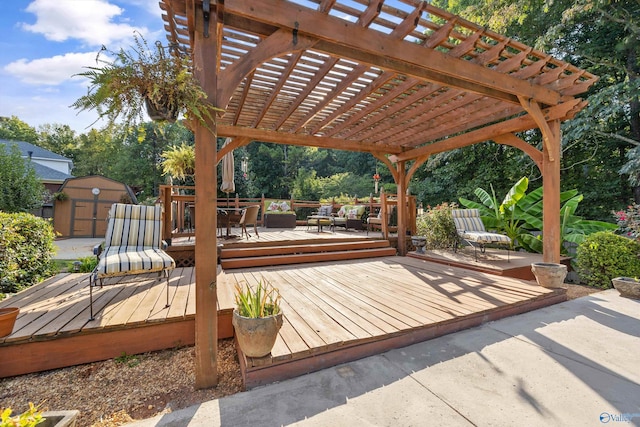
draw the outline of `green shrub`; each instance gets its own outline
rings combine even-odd
[[[82,273],[88,273],[92,272],[97,265],[98,261],[97,257],[93,256],[87,256],[89,257],[84,257],[79,259],[78,261],[80,262],[79,268],[79,272]]]
[[[54,251],[54,230],[49,221],[26,213],[19,213],[11,214],[0,212],[0,293],[12,293],[36,284],[53,273],[55,268],[52,258]]]
[[[426,237],[426,244],[425,249],[444,249],[453,247],[457,241],[458,237],[454,223],[451,214],[451,210],[457,207],[455,203],[448,204],[445,202],[433,208],[428,207],[424,214],[417,217],[416,221],[417,233],[418,235]]]
[[[640,277],[640,242],[608,232],[598,232],[590,235],[578,246],[576,256],[576,269],[581,281],[588,285],[606,289],[612,287],[611,279],[619,276]]]

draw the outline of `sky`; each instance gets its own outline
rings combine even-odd
[[[95,65],[96,56],[103,45],[113,51],[129,47],[134,43],[133,35],[136,30],[149,42],[159,40],[166,42],[158,0],[1,0],[0,6],[0,117],[16,116],[34,128],[44,124],[66,124],[79,133],[87,133],[91,127],[99,128],[103,126],[103,122],[92,123],[98,118],[95,112],[79,113],[69,106],[79,97],[87,93],[87,79],[73,75],[85,71],[84,67]]]

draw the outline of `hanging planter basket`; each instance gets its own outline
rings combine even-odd
[[[16,307],[9,307],[5,308],[0,308],[0,338],[10,335],[12,333],[15,322],[20,310]]]
[[[169,104],[155,103],[148,98],[145,98],[145,106],[148,114],[151,119],[155,121],[165,121],[173,123],[177,120],[179,113],[178,107],[174,104]]]

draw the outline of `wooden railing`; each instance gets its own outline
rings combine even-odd
[[[195,236],[195,186],[180,186],[160,185],[160,199],[164,209],[163,226],[163,237],[169,242],[174,238]],[[371,196],[367,198],[355,198],[346,203],[340,203],[332,200],[333,209],[338,209],[345,204],[354,205],[368,205],[370,214],[376,214],[381,208],[385,213],[390,211],[397,204],[397,199],[394,194],[389,194],[378,199]],[[263,225],[263,209],[265,201],[272,198],[263,196],[259,198],[241,198],[237,196],[232,198],[218,198],[217,207],[221,209],[229,208],[236,209],[242,209],[257,204],[261,207],[258,221],[259,225]],[[297,213],[297,225],[306,225],[306,217],[323,205],[330,202],[311,201],[287,199],[292,210]],[[408,222],[411,234],[415,234],[416,214],[416,207],[415,196],[408,196]],[[380,200],[387,200],[384,209]]]

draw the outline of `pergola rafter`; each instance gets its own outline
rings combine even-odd
[[[169,42],[194,58],[195,72],[213,105],[225,111],[209,129],[194,123],[196,139],[196,211],[215,212],[216,162],[227,151],[215,152],[216,136],[234,138],[233,148],[253,140],[368,152],[388,166],[398,186],[398,206],[404,206],[409,181],[418,168],[433,154],[490,140],[518,148],[528,154],[541,170],[543,178],[544,260],[559,261],[560,122],[572,118],[586,103],[574,96],[584,92],[597,81],[597,76],[419,0],[261,0],[159,0]],[[200,310],[215,310],[215,269],[206,258],[215,252],[215,215],[196,215],[196,284],[206,302],[197,306],[196,325],[197,335],[198,387],[216,383],[210,369],[211,358],[215,360],[215,328],[198,328],[199,322],[215,322],[212,316],[200,315]],[[545,139],[541,151],[518,138],[514,133],[538,128]],[[407,211],[398,209],[398,242],[400,254],[404,252]]]

